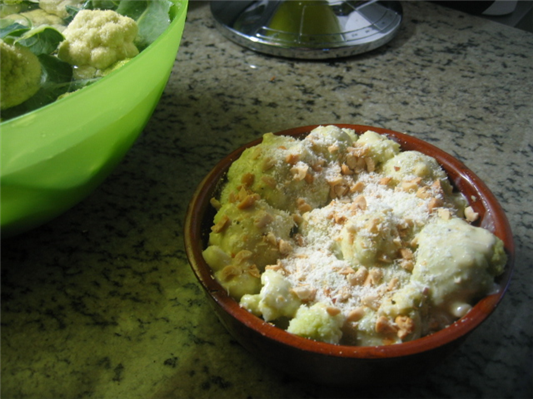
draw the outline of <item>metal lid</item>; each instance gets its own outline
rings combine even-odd
[[[211,1],[211,12],[221,33],[229,39],[243,46],[258,52],[276,56],[304,59],[323,59],[344,57],[362,53],[378,48],[391,40],[398,32],[402,19],[402,7],[398,1],[360,1],[338,0],[319,1],[311,0],[257,0],[253,1]]]

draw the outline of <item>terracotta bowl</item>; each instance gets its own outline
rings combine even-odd
[[[416,150],[434,157],[448,174],[455,187],[464,194],[480,217],[476,223],[486,228],[503,240],[509,259],[505,272],[497,280],[501,287],[498,293],[483,298],[462,318],[448,327],[434,334],[408,342],[394,345],[365,347],[345,346],[318,342],[291,334],[264,321],[239,306],[213,277],[211,270],[202,257],[202,252],[206,247],[215,211],[210,204],[210,199],[216,194],[231,164],[246,148],[261,143],[260,138],[236,150],[217,164],[199,185],[189,205],[184,228],[186,252],[193,270],[205,291],[220,321],[238,342],[261,361],[300,379],[334,385],[378,383],[410,380],[415,376],[441,361],[464,341],[468,335],[490,316],[504,295],[511,277],[514,257],[514,244],[510,226],[501,206],[486,185],[460,161],[429,143],[408,135],[385,129],[360,125],[336,124],[342,128],[350,128],[361,134],[368,130],[386,135],[399,143],[403,150]],[[278,132],[277,134],[303,137],[317,126],[306,126]]]

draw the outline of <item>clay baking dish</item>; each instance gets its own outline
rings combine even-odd
[[[460,161],[435,146],[414,137],[386,129],[360,125],[336,124],[342,128],[351,128],[360,134],[370,130],[386,135],[400,144],[403,150],[416,150],[434,157],[448,174],[455,187],[463,193],[480,217],[477,222],[502,239],[509,259],[505,271],[497,280],[501,288],[498,292],[482,299],[463,317],[448,327],[434,334],[405,343],[383,346],[362,347],[337,345],[319,342],[293,335],[266,322],[243,309],[226,292],[214,278],[209,267],[202,257],[202,252],[206,247],[215,212],[209,201],[220,187],[231,164],[246,148],[261,143],[260,138],[234,151],[216,165],[200,184],[193,196],[187,212],[184,229],[185,248],[191,266],[208,297],[218,318],[235,339],[259,360],[277,369],[303,380],[335,385],[380,383],[409,380],[441,361],[464,341],[470,333],[484,322],[493,312],[505,294],[511,277],[514,257],[514,244],[510,226],[501,206],[486,185]],[[276,134],[303,137],[318,125],[289,129]]]

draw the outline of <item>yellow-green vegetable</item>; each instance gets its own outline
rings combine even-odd
[[[58,50],[58,57],[62,60],[79,67],[89,66],[101,70],[105,69],[122,60],[136,56],[139,52],[134,42],[138,32],[137,24],[133,19],[123,16],[112,10],[81,10],[63,32],[66,40],[61,43]]]
[[[2,61],[2,68],[0,69],[1,81],[0,85],[1,89],[0,96],[0,109],[6,109],[18,105],[22,103],[34,95],[40,89],[41,73],[41,65],[38,58],[29,50],[23,46],[9,45],[0,39],[0,57]]]

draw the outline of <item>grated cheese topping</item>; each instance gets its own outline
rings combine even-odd
[[[218,210],[204,257],[213,270],[215,277],[244,308],[288,331],[308,338],[336,344],[361,345],[378,345],[398,343],[418,338],[443,328],[468,311],[474,300],[494,289],[494,276],[502,273],[506,260],[502,242],[488,231],[469,224],[464,215],[472,215],[463,196],[453,190],[444,171],[433,158],[415,151],[401,152],[398,143],[372,131],[357,136],[354,131],[333,126],[320,126],[302,140],[266,134],[262,144],[245,151],[228,171],[228,180],[221,193]]]

